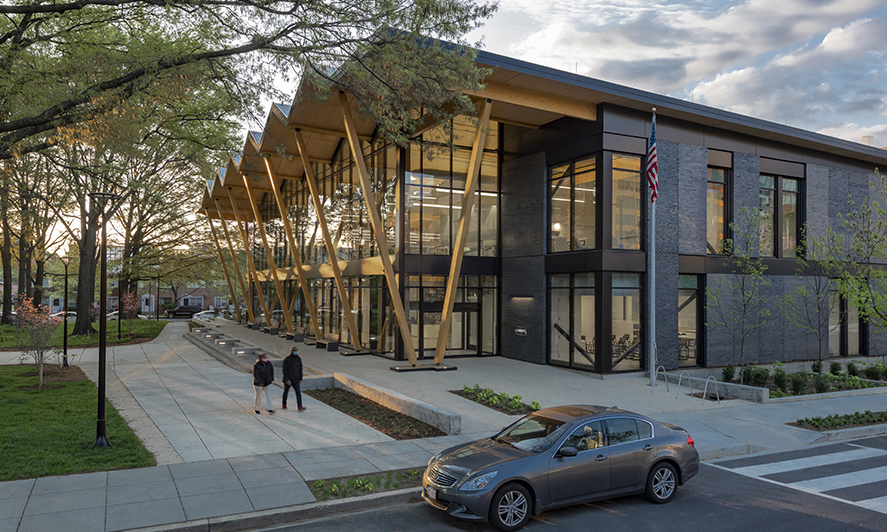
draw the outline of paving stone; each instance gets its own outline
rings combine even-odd
[[[95,488],[100,488],[104,489],[107,485],[108,472],[97,472],[84,474],[64,476],[44,477],[36,479],[31,495],[37,495]]]
[[[136,528],[161,525],[182,522],[186,520],[181,500],[177,497],[173,498],[132,502],[118,505],[108,505],[106,513],[106,532],[111,532]]]
[[[98,532],[103,530],[105,521],[105,507],[98,507],[45,514],[31,515],[23,517],[17,532],[42,532],[53,531],[76,532]]]
[[[253,511],[253,507],[244,489],[233,490],[207,494],[200,494],[189,496],[183,496],[181,500],[187,520],[200,519]]]
[[[83,489],[75,491],[67,491],[56,493],[49,493],[31,496],[24,512],[25,516],[40,514],[45,514],[90,508],[104,508],[106,501],[106,487],[101,488]]]

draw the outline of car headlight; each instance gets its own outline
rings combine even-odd
[[[474,477],[465,482],[459,489],[461,491],[477,491],[482,489],[497,475],[497,471],[493,471],[479,476]]]

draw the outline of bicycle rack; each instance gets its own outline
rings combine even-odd
[[[663,365],[661,365],[656,368],[653,381],[655,383],[658,378],[659,373],[661,368],[662,372],[663,378],[665,380],[667,392],[669,391],[669,389],[668,380],[666,375],[666,371]]]
[[[688,385],[690,389],[690,395],[692,396],[693,393],[692,380],[687,370],[683,370],[679,375],[679,378],[677,391],[676,393],[680,394],[680,384],[681,386],[683,376],[686,374],[688,381]]]
[[[717,386],[717,379],[712,375],[706,379],[706,382],[702,397],[703,402],[707,394],[707,389],[709,381],[712,381],[714,384],[714,388],[718,404],[720,403],[720,398]]]

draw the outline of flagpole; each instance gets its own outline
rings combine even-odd
[[[655,142],[656,109],[654,106],[653,113],[650,146],[647,165],[648,179],[650,179],[650,174],[652,170],[655,181],[655,187],[651,186],[651,195],[650,254],[650,267],[648,279],[649,283],[649,343],[649,368],[651,379],[650,386],[655,388],[656,370],[656,293],[655,289],[656,259],[656,214],[655,201],[658,194],[658,155]],[[654,184],[651,179],[650,184]]]

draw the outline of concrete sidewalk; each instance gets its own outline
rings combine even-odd
[[[461,414],[463,435],[398,442],[305,395],[306,411],[277,410],[274,416],[253,414],[251,378],[240,365],[227,366],[183,338],[188,329],[184,322],[173,322],[151,343],[109,348],[108,397],[153,454],[159,466],[149,468],[0,482],[0,532],[56,530],[100,532],[159,526],[163,530],[230,530],[276,523],[363,504],[415,496],[415,489],[329,503],[316,503],[306,483],[321,479],[422,467],[435,452],[457,443],[486,436],[514,419],[448,392],[475,383],[549,406],[573,403],[602,404],[639,412],[689,429],[704,459],[763,451],[799,448],[826,437],[784,425],[799,418],[867,410],[886,410],[887,395],[874,395],[761,405],[734,400],[717,403],[687,396],[688,388],[649,387],[649,377],[625,376],[602,379],[586,373],[523,363],[499,357],[453,359],[458,371],[403,373],[390,372],[391,360],[373,356],[344,356],[300,344],[302,360],[311,374],[343,373]],[[283,358],[293,343],[217,319],[210,327],[261,347],[274,358]],[[97,363],[97,349],[78,349],[73,363],[94,375]],[[18,364],[17,353],[1,353],[0,364]],[[881,428],[854,429],[859,436],[887,432]],[[272,391],[275,408],[280,406],[280,391]]]

